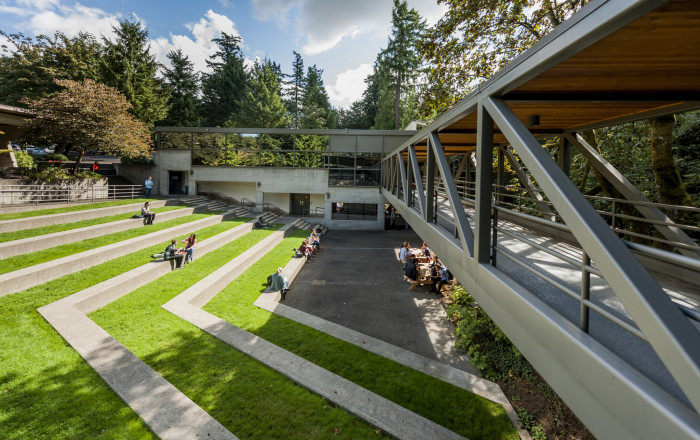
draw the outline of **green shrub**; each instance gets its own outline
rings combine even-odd
[[[17,166],[20,168],[35,169],[37,166],[35,157],[29,154],[24,151],[15,151],[15,158],[17,162]]]
[[[28,178],[36,180],[42,180],[50,183],[54,183],[66,180],[71,180],[88,179],[94,182],[103,177],[102,176],[89,170],[78,170],[75,174],[71,174],[69,169],[58,166],[47,166],[26,174]]]
[[[69,161],[68,157],[62,154],[49,154],[45,156],[44,156],[47,161]]]
[[[447,310],[447,315],[455,324],[456,346],[466,349],[472,360],[472,364],[481,371],[485,378],[495,381],[513,375],[520,377],[530,377],[534,372],[533,368],[484,311],[478,305],[474,299],[462,286],[457,285],[453,288],[451,296],[452,303]]]

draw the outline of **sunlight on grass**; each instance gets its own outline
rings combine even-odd
[[[220,267],[223,262],[231,260],[270,234],[270,230],[256,230],[221,248],[199,258],[185,269],[170,273],[91,314],[92,319],[240,438],[346,438],[350,439],[377,437],[372,427],[294,384],[282,375],[264,366],[160,307],[164,303]]]
[[[144,203],[147,201],[153,201],[153,199],[128,199],[124,200],[118,200],[102,202],[82,204],[78,205],[67,205],[63,207],[43,209],[38,210],[10,213],[0,215],[0,221],[20,218],[24,218],[54,214],[87,210],[108,207],[140,203]]]
[[[518,434],[501,406],[488,400],[337,339],[303,325],[256,307],[252,304],[265,289],[265,279],[278,267],[284,267],[291,258],[290,249],[295,246],[303,235],[294,233],[266,255],[219,294],[203,308],[227,321],[310,361],[470,439],[518,439]]]
[[[0,430],[3,440],[38,439],[149,439],[156,438],[130,408],[117,397],[102,380],[39,314],[36,309],[110,278],[150,262],[149,254],[162,251],[167,243],[159,244],[27,290],[0,298],[0,392]],[[250,219],[236,219],[195,231],[200,241],[236,226]]]
[[[213,215],[212,213],[201,213],[199,214],[193,214],[173,219],[168,221],[147,226],[114,233],[78,242],[70,243],[43,250],[17,256],[2,260],[2,264],[0,267],[0,274],[10,272],[67,256],[94,249],[99,247],[155,232],[191,222],[197,220]],[[162,252],[162,248],[157,252]]]
[[[48,234],[102,224],[129,219],[131,215],[127,213],[125,214],[119,214],[111,216],[90,219],[69,223],[60,223],[42,227],[2,233],[0,233],[0,243]],[[179,209],[186,208],[186,206],[167,206],[151,210],[156,213],[160,213]],[[135,222],[137,228],[141,223]]]

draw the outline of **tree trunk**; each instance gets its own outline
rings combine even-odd
[[[595,167],[590,167],[594,173],[599,185],[606,194],[610,197],[618,199],[626,199]],[[628,223],[629,230],[636,233],[649,236],[651,232],[649,223],[631,220],[622,222],[622,224],[617,223],[613,226],[618,229],[624,229]],[[618,203],[616,209],[625,214],[629,216],[642,217],[642,216],[633,205],[626,203]],[[593,130],[585,131],[580,133],[583,138],[600,154],[600,149]],[[630,241],[648,245],[649,241],[640,237],[630,236]]]
[[[401,72],[397,70],[397,79],[395,97],[395,130],[400,130],[400,109],[401,87]]]
[[[78,157],[76,158],[74,167],[72,173],[74,175],[76,174],[79,168],[84,152],[85,151],[81,148],[76,149],[78,153]]]
[[[651,140],[650,144],[651,150],[651,165],[655,180],[659,203],[678,205],[685,205],[692,206],[692,202],[686,191],[679,172],[677,168],[674,160],[672,147],[673,143],[673,134],[674,116],[665,116],[652,119],[650,122],[651,128]]]

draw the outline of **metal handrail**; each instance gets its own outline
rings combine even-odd
[[[94,184],[78,187],[64,187],[56,185],[26,184],[22,185],[0,185],[0,205],[17,205],[47,203],[61,203],[81,202],[108,199],[115,199],[140,198],[142,191],[141,185],[99,185]]]

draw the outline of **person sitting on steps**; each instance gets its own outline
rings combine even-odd
[[[142,207],[141,214],[143,216],[144,220],[143,219],[144,225],[152,225],[155,217],[155,213],[151,212],[150,209],[149,202],[145,202],[144,206]]]
[[[273,226],[265,222],[264,218],[261,215],[255,223],[255,228],[258,229],[265,228],[269,228]]]
[[[269,287],[272,291],[281,291],[281,301],[284,301],[287,293],[289,289],[289,282],[286,277],[282,275],[283,270],[280,266],[276,272],[271,275]]]
[[[184,266],[183,265],[185,254],[183,250],[176,247],[177,239],[172,239],[170,245],[165,248],[164,254],[164,258],[166,261],[170,261],[171,269],[178,269]]]

